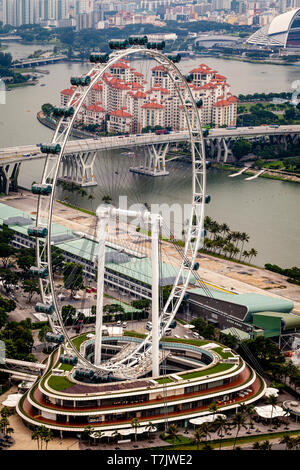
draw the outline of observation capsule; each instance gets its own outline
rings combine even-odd
[[[78,360],[76,356],[62,355],[59,357],[59,361],[64,364],[75,365],[77,364]]]
[[[47,342],[51,342],[61,344],[64,340],[64,335],[60,334],[48,333],[45,335],[45,339]]]
[[[31,266],[29,270],[29,274],[33,277],[38,277],[44,279],[48,277],[49,273],[47,268],[40,268],[33,266]]]
[[[143,45],[147,44],[148,40],[147,36],[140,37],[134,36],[130,36],[128,40],[130,46],[131,45]]]
[[[165,47],[165,42],[163,41],[159,42],[149,42],[147,43],[147,47],[148,49],[152,49],[163,50]]]
[[[181,55],[179,54],[175,55],[177,56],[173,56],[171,55],[167,56],[169,60],[170,60],[174,63],[179,63],[181,60]]]
[[[185,77],[186,81],[189,83],[193,81],[193,76],[194,75],[190,74],[186,76]]]
[[[87,378],[91,379],[94,375],[94,371],[90,369],[86,369],[80,368],[82,369],[76,369],[75,374],[75,378]]]
[[[48,229],[45,227],[38,227],[32,226],[27,229],[27,233],[29,236],[36,237],[46,238],[46,237],[48,233]]]
[[[33,184],[31,189],[33,194],[47,195],[51,194],[52,190],[52,185],[48,184]]]
[[[70,81],[72,85],[79,86],[88,86],[90,84],[91,80],[90,76],[86,75],[88,76],[80,77],[71,77]]]
[[[169,327],[171,328],[175,328],[177,326],[177,322],[178,321],[174,320],[170,323]]]
[[[197,271],[199,268],[199,264],[197,261],[194,265],[193,270]]]
[[[45,313],[50,315],[54,312],[54,308],[52,304],[50,306],[49,304],[37,303],[35,306],[35,310],[36,312]]]
[[[207,137],[209,133],[209,129],[203,129],[202,134],[203,132],[203,137]]]
[[[93,63],[107,63],[109,60],[109,54],[95,53],[91,53],[90,58],[90,62]]]
[[[58,117],[62,117],[62,116],[66,117],[70,117],[73,116],[74,112],[74,108],[72,107],[55,107],[53,111],[53,115]]]
[[[109,47],[114,50],[122,49],[126,49],[129,44],[129,43],[127,39],[125,40],[113,41],[109,41]]]
[[[40,147],[40,149],[42,153],[53,154],[59,154],[59,153],[61,150],[61,146],[58,144],[42,144]]]
[[[201,108],[203,105],[203,100],[201,99],[199,99],[196,103],[197,108]]]

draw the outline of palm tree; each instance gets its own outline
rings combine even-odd
[[[232,421],[231,423],[236,430],[236,435],[235,437],[233,449],[235,449],[237,438],[237,437],[239,433],[242,428],[247,429],[246,420],[246,419],[241,412],[237,412],[232,419]]]
[[[291,450],[293,447],[293,439],[287,434],[286,434],[281,438],[280,442],[281,444],[285,444],[285,450]]]
[[[250,237],[249,236],[246,232],[242,232],[240,238],[241,243],[242,241],[242,247],[240,253],[240,258],[241,260],[242,252],[244,250],[244,246],[245,242],[248,242]]]
[[[222,442],[222,440],[226,431],[228,426],[226,418],[222,417],[223,416],[219,416],[215,419],[214,423],[214,427],[218,436],[220,439],[220,446],[219,450],[221,450]],[[223,433],[224,431],[224,435]]]
[[[230,232],[230,228],[226,223],[222,223],[220,226],[221,234],[222,232],[224,238],[225,234]]]
[[[41,434],[42,432],[42,437],[45,443],[46,449],[47,450],[49,442],[54,439],[54,436],[51,430],[43,427],[45,429],[42,429]]]
[[[257,250],[256,250],[253,248],[251,248],[249,252],[249,263],[250,263],[252,258],[257,256],[258,253]]]
[[[268,441],[270,440],[268,440],[264,441],[261,445],[261,450],[263,450],[267,451],[271,450],[272,446],[272,444]]]
[[[150,437],[150,432],[156,430],[156,427],[150,420],[147,426],[146,425],[146,429],[148,432],[148,437]]]
[[[220,233],[221,229],[220,231],[220,225],[216,222],[214,221],[211,227],[210,228],[210,234],[211,232],[214,236],[213,239],[215,239],[217,234]]]
[[[112,434],[113,437],[114,435],[114,439],[116,443],[122,436],[118,430],[115,430]]]
[[[208,451],[212,451],[213,449],[212,445],[207,442],[205,442],[202,448],[202,450]]]
[[[260,441],[256,441],[252,446],[252,449],[255,450],[261,450],[261,446],[259,442]]]
[[[3,416],[2,418],[1,416],[0,425],[0,432],[3,432],[1,433],[5,434],[7,433],[7,429],[9,426],[9,421],[7,417],[8,416]]]
[[[218,411],[218,407],[216,403],[211,403],[208,408],[208,409],[212,414],[213,412],[213,416],[214,418],[217,411]]]
[[[272,426],[273,412],[276,407],[276,406],[278,403],[278,398],[274,395],[269,395],[271,396],[267,397],[267,402],[270,406],[271,404],[271,428]]]
[[[180,440],[179,436],[178,435],[178,429],[176,425],[175,424],[171,424],[168,428],[167,431],[167,435],[172,441],[174,445],[175,440]]]
[[[137,438],[137,429],[140,425],[139,419],[137,418],[133,418],[131,421],[131,425],[135,432],[135,442]]]
[[[32,431],[31,439],[37,441],[37,444],[38,450],[42,449],[42,444],[40,428],[35,428],[33,432]]]
[[[204,221],[204,228],[208,231],[210,231],[210,229],[212,225],[214,222],[212,218],[208,216],[205,216]]]
[[[95,444],[96,439],[99,439],[100,440],[103,435],[103,432],[101,431],[95,431],[91,434],[93,434],[94,444]]]
[[[200,427],[199,427],[195,430],[194,435],[194,437],[193,444],[196,444],[197,448],[198,451],[199,449],[199,445],[202,441],[202,439],[205,435]]]
[[[211,423],[205,422],[203,423],[199,426],[202,432],[206,439],[206,440],[211,436],[210,431],[211,433]]]

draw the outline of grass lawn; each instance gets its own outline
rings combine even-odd
[[[220,363],[210,369],[206,369],[201,371],[197,371],[185,374],[178,374],[181,378],[186,379],[196,378],[198,377],[210,375],[225,371],[233,367],[233,364],[228,364]]]
[[[274,439],[281,439],[284,435],[295,436],[300,435],[300,429],[295,431],[281,432],[275,433],[254,435],[252,436],[238,437],[236,442],[236,446],[253,443],[257,441],[263,441],[267,440],[271,441]],[[161,450],[172,450],[197,450],[197,445],[193,443],[193,439],[180,435],[178,435],[181,441],[175,441],[174,445],[170,438],[164,438],[165,441],[172,444],[164,447],[160,447]],[[211,440],[206,441],[215,449],[220,449],[220,441],[221,443],[221,449],[224,447],[230,447],[234,445],[234,437],[230,438]],[[203,444],[199,444],[199,449],[201,449]]]
[[[233,354],[230,352],[223,352],[224,347],[217,347],[219,348],[215,348],[211,350],[215,352],[218,354],[224,359],[226,359],[230,357],[233,357]]]
[[[140,338],[144,338],[147,336],[144,334],[133,331],[128,330],[127,332],[127,329],[123,336],[135,337]]]
[[[61,370],[67,371],[71,371],[72,370],[74,366],[71,364],[62,364],[62,362],[59,368]]]
[[[75,346],[78,351],[79,351],[81,345],[87,338],[87,334],[85,334],[80,336],[79,336],[73,339],[72,340],[73,345]]]
[[[65,206],[79,211],[87,214],[95,216],[96,214],[95,212],[85,209],[75,206],[59,200],[57,200],[55,201]]]
[[[161,341],[166,342],[172,342],[190,344],[196,346],[202,346],[209,343],[210,342],[206,340],[188,339],[182,339],[170,337],[163,337]]]
[[[51,376],[48,381],[48,386],[54,390],[59,391],[61,391],[69,388],[74,384],[67,379],[66,377],[58,376]]]
[[[159,379],[155,379],[155,381],[159,384],[170,383],[174,383],[174,382],[171,378],[167,377]]]

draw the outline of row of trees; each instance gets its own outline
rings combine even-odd
[[[261,93],[255,92],[257,93],[243,95],[245,94],[239,94],[238,97],[239,102],[264,101],[270,101],[274,99],[272,98],[278,98],[290,100],[292,96],[292,92],[279,92]]]
[[[45,448],[44,450],[47,450],[49,442],[53,440],[54,438],[53,432],[51,430],[44,426],[39,426],[41,427],[36,427],[32,433],[31,438],[31,439],[36,441],[37,443],[38,450],[43,450],[43,444],[44,446],[45,444]]]
[[[266,264],[265,265],[265,269],[278,273],[282,275],[287,276],[287,281],[295,284],[300,285],[300,268],[299,268],[295,266],[291,268],[282,268],[277,265],[268,263]]]
[[[243,429],[250,433],[254,428],[255,405],[242,403],[239,408],[239,411],[233,415],[230,419],[225,418],[221,415],[216,417],[213,422],[204,422],[196,428],[192,442],[192,443],[197,446],[197,451],[201,445],[202,450],[213,450],[212,445],[208,443],[211,439],[213,433],[220,439],[219,450],[222,448],[222,440],[226,435],[231,436],[233,430],[234,433],[233,450],[238,450],[237,443],[238,437]],[[178,427],[174,424],[169,426],[166,435],[161,436],[170,439],[173,444],[180,439]],[[271,450],[271,445],[268,440],[259,444],[259,446],[255,443],[252,449],[267,450]],[[271,405],[273,411],[278,404],[278,399],[274,395],[266,398],[266,403]],[[209,407],[209,411],[215,416],[218,412],[218,406],[216,403],[212,403]],[[297,447],[300,443],[300,439],[297,440]],[[286,436],[282,441],[286,444]],[[271,413],[271,427],[272,425],[272,412]]]
[[[231,230],[227,223],[219,223],[207,215],[204,220],[204,227],[209,235],[204,238],[204,249],[214,254],[218,254],[230,259],[236,259],[251,262],[253,257],[257,256],[257,251],[253,247],[249,250],[245,250],[245,244],[249,242],[250,237],[246,232],[234,231]]]

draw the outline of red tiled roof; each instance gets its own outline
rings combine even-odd
[[[127,64],[122,61],[120,61],[116,63],[111,66],[111,69],[118,68],[128,69],[130,68]]]
[[[124,117],[127,118],[125,117],[131,118],[132,116],[131,114],[125,111],[123,110],[125,109],[123,109],[119,110],[113,111],[109,114],[112,116],[120,117]]]
[[[164,106],[158,103],[144,103],[146,104],[142,105],[142,108],[149,109],[164,109]]]
[[[164,71],[165,73],[166,69],[161,65],[159,65],[154,67],[150,70],[155,71]]]
[[[86,109],[93,112],[105,112],[105,109],[102,107],[96,104],[88,106],[87,105]]]
[[[129,90],[129,87],[127,85],[116,78],[112,78],[109,82],[109,85],[114,88],[118,89]]]
[[[133,93],[133,97],[138,99],[142,98],[146,98],[146,93],[139,91],[137,91],[134,95]]]
[[[72,96],[74,92],[74,89],[70,88],[69,89],[65,89],[61,91],[61,94],[69,96]]]
[[[213,104],[214,107],[221,107],[231,105],[231,102],[227,100],[223,100],[225,99],[221,100]]]
[[[102,85],[99,83],[97,83],[93,85],[92,89],[96,91],[102,91]]]

